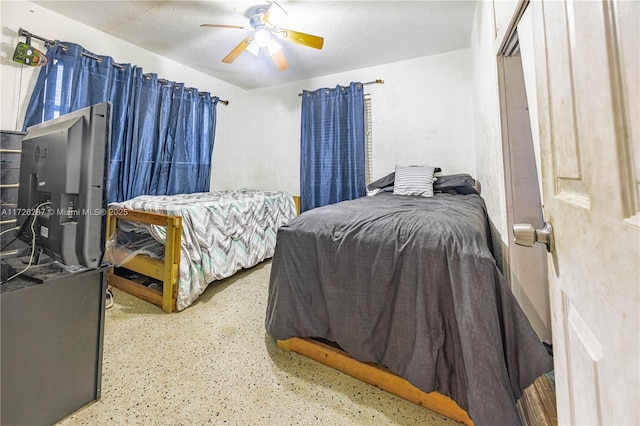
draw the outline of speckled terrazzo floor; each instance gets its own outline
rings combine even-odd
[[[235,424],[242,425],[453,425],[458,423],[294,353],[282,352],[263,328],[271,263],[267,261],[249,270],[242,271],[229,279],[211,284],[195,304],[180,313],[166,314],[157,307],[120,291],[114,290],[115,305],[106,311],[102,388],[102,398],[73,414],[59,423],[65,425],[118,425],[122,424],[163,425]]]

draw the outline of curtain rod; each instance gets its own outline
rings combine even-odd
[[[362,83],[363,85],[376,84],[384,84],[384,80],[380,79],[376,79],[376,80],[368,82]],[[303,95],[302,93],[298,93],[298,96],[302,96]]]
[[[34,34],[27,31],[22,28],[20,28],[18,32],[18,37],[26,37],[27,44],[30,44],[30,39],[33,38],[43,41],[47,47],[50,46],[54,46],[57,42]],[[99,61],[97,62],[101,62],[104,60],[102,58],[88,53],[83,50],[80,55]],[[113,61],[113,66],[122,70],[126,68],[122,65]],[[228,100],[223,100],[219,99],[218,102],[226,105],[230,104]],[[60,45],[62,49],[67,50],[69,47],[61,44]],[[169,80],[162,79],[158,79],[161,83],[165,83]],[[144,78],[148,78],[149,74],[143,74]]]

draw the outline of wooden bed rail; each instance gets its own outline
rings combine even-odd
[[[420,405],[426,408],[469,426],[474,424],[465,410],[459,407],[457,403],[448,397],[437,392],[426,393],[414,386],[409,382],[385,368],[374,364],[361,362],[352,358],[344,351],[313,339],[296,337],[286,340],[277,340],[277,346],[283,350],[296,352],[360,380],[378,387],[395,395]]]
[[[153,259],[146,255],[138,255],[122,266],[137,273],[162,281],[164,290],[161,292],[151,289],[141,284],[116,274],[111,271],[108,275],[108,284],[159,306],[166,312],[170,313],[176,309],[176,304],[179,276],[180,254],[182,231],[181,217],[156,213],[151,213],[125,209],[117,209],[109,208],[107,222],[107,241],[116,230],[118,219],[145,224],[164,226],[166,230],[165,252],[163,260]]]
[[[300,196],[293,196],[294,203],[296,210],[297,215],[300,215],[301,206],[300,202]]]

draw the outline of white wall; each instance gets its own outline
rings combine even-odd
[[[37,77],[37,69],[21,65],[12,61],[13,52],[18,41],[25,41],[24,37],[17,37],[20,28],[49,39],[57,39],[76,43],[97,54],[111,56],[117,63],[131,63],[142,67],[147,72],[157,73],[159,77],[174,81],[184,82],[188,87],[195,87],[202,91],[207,91],[224,99],[233,99],[242,90],[176,62],[167,59],[80,23],[57,14],[26,1],[4,1],[0,2],[0,23],[2,29],[0,67],[0,97],[2,104],[0,115],[0,128],[4,130],[21,130],[24,114],[31,90]],[[223,105],[218,106],[218,115],[217,140],[223,141],[233,133],[233,127],[228,124],[229,109]],[[44,44],[33,38],[32,43],[42,51],[46,51]]]
[[[509,244],[510,235],[507,228],[503,159],[500,120],[500,109],[498,83],[496,48],[496,27],[492,2],[486,1],[479,1],[476,6],[472,33],[470,43],[473,96],[473,103],[474,141],[476,156],[475,160],[477,173],[477,177],[482,185],[482,194],[487,206],[488,213],[494,229],[494,247],[499,250]]]
[[[213,189],[223,189],[244,186],[285,190],[299,195],[300,125],[301,99],[297,94],[303,91],[348,84],[352,81],[366,82],[381,78],[385,84],[365,85],[365,93],[372,94],[373,148],[373,177],[377,178],[394,170],[395,164],[427,164],[441,167],[445,173],[465,172],[475,175],[474,146],[469,51],[465,50],[352,71],[248,92],[232,107],[241,109],[246,119],[237,124],[239,137],[228,146],[217,145],[214,154]],[[234,170],[243,163],[244,174],[240,177]]]

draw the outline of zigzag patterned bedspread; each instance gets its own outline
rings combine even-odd
[[[204,290],[210,282],[229,277],[242,268],[249,268],[268,258],[273,257],[278,229],[296,216],[296,210],[292,196],[288,192],[264,191],[243,189],[167,196],[142,196],[120,203],[112,203],[112,207],[181,216],[183,221],[179,282],[176,309],[182,310],[194,302]],[[164,245],[166,238],[166,229],[161,226],[150,225],[146,227],[155,240]]]

